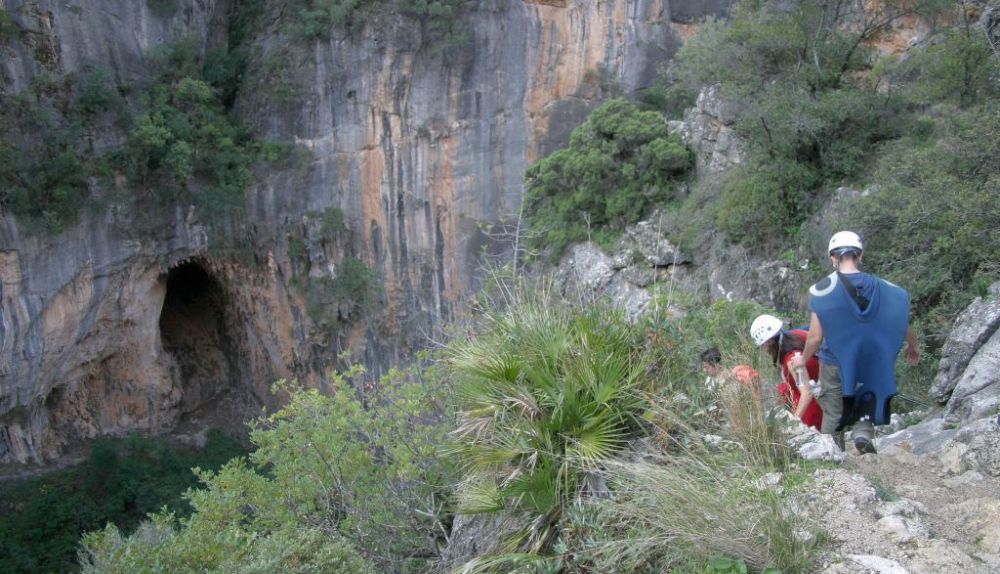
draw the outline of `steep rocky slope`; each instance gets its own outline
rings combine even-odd
[[[226,420],[274,402],[266,389],[276,378],[296,376],[312,385],[322,384],[322,369],[343,349],[374,366],[390,365],[423,340],[437,322],[454,317],[474,285],[481,253],[506,250],[487,230],[518,215],[523,167],[563,142],[584,113],[612,90],[630,92],[647,84],[699,16],[724,10],[728,2],[645,0],[487,1],[468,3],[459,26],[467,35],[460,47],[437,47],[419,22],[385,11],[359,35],[335,31],[328,40],[306,41],[288,36],[279,3],[269,4],[235,109],[260,137],[295,143],[311,152],[293,166],[262,169],[247,197],[247,218],[239,225],[207,227],[193,209],[181,204],[157,214],[138,235],[127,230],[137,214],[111,209],[91,211],[57,237],[29,233],[6,213],[0,221],[0,464],[54,462],[82,439],[140,429],[160,433],[209,416],[218,407]],[[3,43],[2,92],[23,93],[41,73],[58,76],[96,65],[109,68],[118,84],[140,87],[149,82],[150,52],[158,46],[190,38],[201,51],[224,44],[233,5],[223,0],[177,0],[177,10],[167,17],[139,0],[93,0],[70,3],[42,0],[3,0],[0,5],[20,31],[18,39]],[[336,277],[345,257],[357,258],[374,270],[381,288],[370,315],[337,310],[335,335],[308,316],[296,256],[302,251],[313,278]],[[342,209],[346,232],[332,239],[317,232],[324,211]],[[123,134],[112,129],[87,136],[97,150],[119,145]],[[241,259],[210,249],[222,236],[250,255]]]

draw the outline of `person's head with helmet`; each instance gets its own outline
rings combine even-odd
[[[801,350],[805,342],[801,337],[783,330],[783,322],[775,316],[767,314],[761,314],[753,321],[750,328],[750,334],[756,346],[768,352],[774,364],[778,364],[785,354],[794,350]]]
[[[836,269],[843,271],[856,271],[859,263],[863,257],[863,245],[860,237],[855,232],[849,231],[841,231],[834,234],[830,239],[828,246],[828,252],[832,263]]]

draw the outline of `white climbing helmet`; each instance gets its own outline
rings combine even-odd
[[[750,333],[756,345],[760,346],[780,332],[783,325],[782,321],[775,316],[764,314],[757,317],[753,322],[750,329]]]
[[[841,252],[845,252],[849,250],[855,250],[858,252],[863,252],[863,246],[860,237],[855,233],[851,231],[841,231],[834,234],[830,239],[828,247],[828,252],[833,256],[835,249]]]

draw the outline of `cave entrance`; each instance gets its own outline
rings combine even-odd
[[[182,390],[181,408],[181,423],[189,422],[196,426],[225,423],[227,407],[220,403],[231,397],[231,391],[236,388],[237,369],[232,341],[228,333],[226,316],[227,302],[225,292],[217,280],[198,262],[186,262],[169,269],[166,279],[166,292],[159,323],[163,351],[169,355],[170,375]]]

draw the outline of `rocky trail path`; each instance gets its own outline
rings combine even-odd
[[[860,455],[850,447],[837,468],[815,470],[816,486],[796,498],[793,507],[814,521],[814,525],[830,537],[830,544],[817,563],[817,571],[826,574],[987,574],[1000,572],[1000,422],[995,417],[982,419],[959,430],[945,428],[941,419],[935,418],[879,439],[879,454]]]

